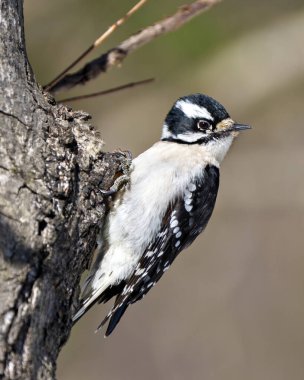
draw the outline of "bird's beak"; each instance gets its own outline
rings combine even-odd
[[[225,135],[232,132],[233,136],[236,137],[240,131],[248,129],[252,129],[251,128],[249,125],[241,124],[234,122],[231,118],[227,118],[217,124],[216,129],[216,133]]]
[[[242,124],[234,123],[229,129],[233,131],[240,131],[248,129],[251,129],[251,126]]]

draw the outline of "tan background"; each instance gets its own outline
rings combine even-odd
[[[243,134],[236,142],[222,166],[220,191],[214,214],[204,234],[175,263],[160,282],[143,301],[131,307],[112,336],[106,340],[94,331],[110,306],[98,306],[87,314],[76,326],[59,359],[58,378],[66,380],[166,379],[243,380],[302,380],[304,376],[304,235],[304,151],[303,101],[304,89],[304,0],[279,0],[273,1],[226,0],[211,11],[201,16],[176,33],[160,38],[129,57],[121,68],[113,70],[85,88],[75,90],[73,94],[93,91],[152,76],[158,78],[155,84],[91,101],[75,103],[72,107],[84,109],[93,115],[93,124],[99,128],[109,150],[116,148],[129,149],[136,156],[159,138],[163,118],[177,97],[194,92],[206,92],[222,102],[237,121],[251,124],[255,129]],[[30,59],[39,81],[44,84],[87,47],[94,38],[132,5],[135,1],[27,0],[25,4],[27,43]],[[173,12],[182,1],[151,1],[103,47],[108,48],[142,27]]]

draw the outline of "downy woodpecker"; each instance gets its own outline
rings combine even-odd
[[[181,251],[188,247],[205,228],[213,211],[219,186],[219,166],[239,131],[250,128],[249,126],[235,123],[222,105],[210,97],[202,94],[194,94],[178,99],[168,114],[163,125],[161,140],[132,161],[129,182],[125,189],[117,193],[103,228],[98,256],[84,285],[80,306],[72,321],[78,320],[95,302],[105,302],[116,296],[114,305],[99,327],[109,321],[106,336],[112,332],[129,305],[141,299],[156,283]]]

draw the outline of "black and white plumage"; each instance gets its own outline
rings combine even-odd
[[[117,195],[102,232],[100,252],[85,284],[80,307],[72,320],[77,321],[95,302],[105,302],[116,295],[114,306],[102,322],[100,326],[109,321],[106,336],[112,332],[129,305],[141,299],[155,284],[169,267],[179,253],[193,242],[206,226],[212,213],[216,199],[219,182],[219,166],[238,132],[249,127],[235,123],[221,104],[206,95],[196,94],[181,98],[175,103],[165,119],[161,141],[156,144],[133,160],[128,187]]]

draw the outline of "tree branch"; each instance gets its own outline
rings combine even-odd
[[[116,92],[131,88],[150,83],[154,81],[154,78],[150,78],[148,79],[142,80],[140,81],[127,83],[127,84],[112,88],[94,93],[76,96],[59,100],[58,102],[63,103],[71,102],[86,99],[107,95]]]
[[[157,37],[161,35],[175,30],[179,28],[194,17],[219,2],[221,0],[198,0],[182,7],[173,15],[163,20],[140,31],[127,39],[117,46],[99,57],[88,63],[81,69],[73,74],[67,75],[61,79],[58,83],[50,88],[48,89],[54,94],[61,91],[70,89],[80,84],[84,84],[90,80],[107,71],[114,66],[120,65],[127,55],[146,44],[150,42]]]
[[[137,4],[130,9],[123,17],[118,20],[113,24],[100,36],[95,40],[93,44],[88,48],[74,61],[55,78],[49,84],[45,86],[45,91],[50,91],[60,80],[69,71],[77,64],[82,60],[91,52],[105,41],[116,29],[120,26],[131,16],[136,12],[145,4],[147,0],[140,0]]]

